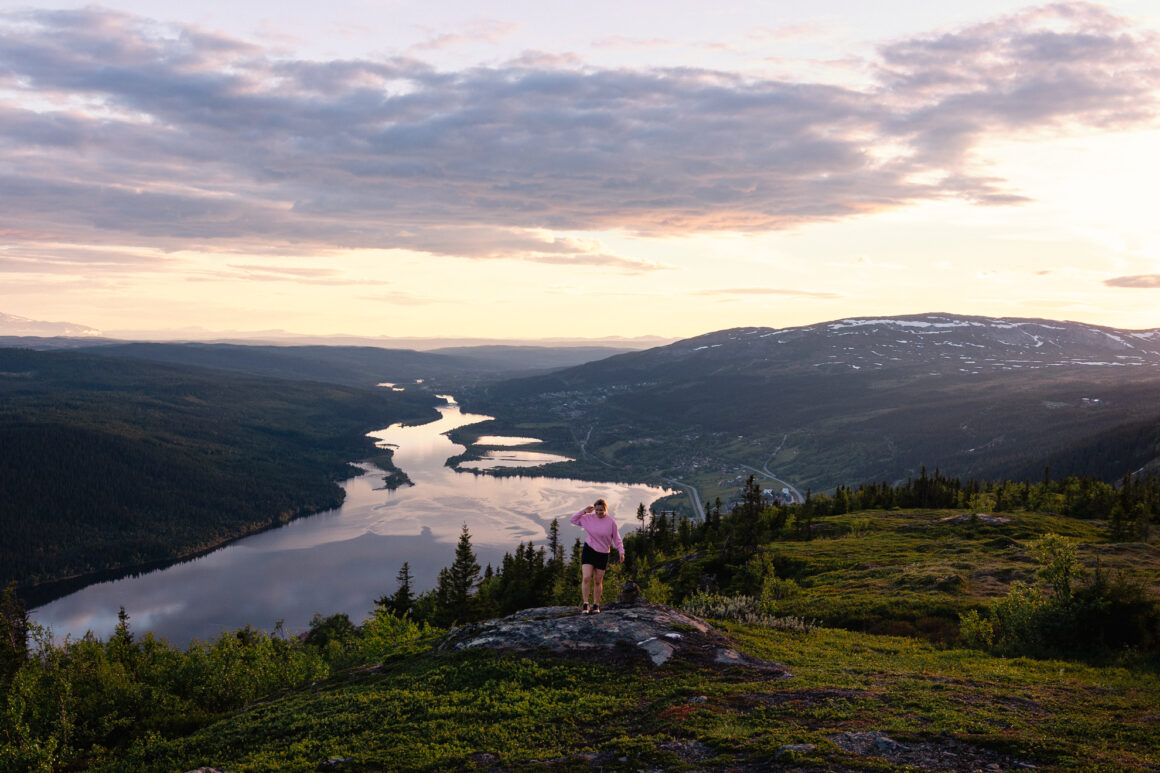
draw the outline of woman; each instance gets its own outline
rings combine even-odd
[[[608,566],[611,546],[615,546],[622,561],[624,556],[624,546],[615,521],[607,512],[607,505],[604,499],[598,499],[594,504],[588,506],[571,517],[571,523],[582,527],[587,532],[581,558],[582,570],[581,589],[583,614],[599,613],[603,587],[603,578]],[[593,605],[589,607],[589,592],[591,588]]]

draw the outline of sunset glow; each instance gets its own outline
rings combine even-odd
[[[272,330],[317,335],[519,338],[693,335],[736,326],[784,327],[843,317],[931,311],[1076,320],[1127,328],[1160,328],[1160,226],[1153,211],[1160,172],[1160,13],[1151,2],[1027,4],[988,0],[954,8],[909,2],[712,3],[465,4],[339,0],[333,4],[115,1],[110,5],[0,4],[0,312],[34,320],[67,321],[114,335],[188,336]]]

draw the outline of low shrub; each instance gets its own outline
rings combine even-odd
[[[1038,586],[1020,582],[1013,584],[1007,596],[992,602],[985,616],[973,609],[960,616],[961,640],[969,646],[1005,655],[1039,657],[1095,657],[1129,649],[1146,653],[1160,651],[1160,601],[1150,595],[1145,587],[1118,574],[1113,575],[1099,567],[1090,574],[1079,564],[1074,546],[1065,538],[1050,533],[1033,544],[1033,553],[1042,565],[1037,575],[1050,589],[1049,594]]]
[[[753,596],[722,596],[715,594],[698,593],[686,599],[681,609],[687,613],[701,617],[729,620],[767,627],[767,628],[805,633],[815,627],[815,622],[798,617],[788,616],[778,616],[771,614],[765,602]]]

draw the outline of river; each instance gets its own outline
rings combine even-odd
[[[439,420],[418,426],[394,425],[371,434],[380,445],[394,447],[394,462],[415,484],[387,491],[381,471],[364,464],[362,474],[343,483],[346,494],[343,506],[237,541],[199,558],[141,575],[95,584],[31,611],[32,620],[51,629],[56,639],[92,632],[105,639],[112,633],[121,605],[129,615],[132,630],[139,634],[148,630],[180,646],[249,624],[271,631],[278,620],[291,635],[306,630],[313,615],[346,612],[357,624],[369,615],[375,599],[397,589],[396,574],[406,560],[418,591],[434,587],[440,569],[451,564],[463,524],[467,524],[480,565],[498,566],[505,552],[513,552],[521,540],[545,544],[551,520],[559,518],[561,539],[568,547],[583,533],[566,520],[572,513],[601,496],[607,500],[624,533],[636,527],[635,514],[639,502],[648,505],[669,492],[656,487],[533,477],[501,477],[454,471],[444,461],[465,451],[445,436],[449,430],[491,418],[463,412],[449,397]],[[539,464],[564,458],[510,448],[472,466]],[[494,445],[522,445],[535,439],[488,439]]]

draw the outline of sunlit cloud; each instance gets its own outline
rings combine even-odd
[[[420,296],[402,291],[371,295],[360,296],[361,300],[392,305],[411,306],[422,306],[448,303],[448,300]]]
[[[498,44],[519,30],[519,25],[495,20],[476,20],[466,25],[460,31],[431,34],[426,40],[411,47],[413,53],[450,48],[466,45],[476,45],[482,42],[490,44]]]
[[[224,254],[313,255],[363,249],[401,249],[473,259],[505,259],[648,272],[665,267],[553,234],[582,231],[650,235],[777,231],[952,198],[1006,208],[1028,200],[999,174],[976,168],[976,150],[993,133],[1065,134],[1075,128],[1126,129],[1155,121],[1160,70],[1154,35],[1097,6],[1076,3],[1046,6],[935,37],[896,41],[878,51],[872,86],[856,88],[691,68],[601,69],[537,54],[499,66],[443,73],[413,57],[324,61],[296,59],[257,44],[190,26],[163,25],[96,6],[70,11],[30,11],[0,14],[0,230],[43,242]],[[432,36],[427,48],[511,35],[505,24],[483,22],[451,35]]]
[[[808,40],[812,41],[823,40],[831,40],[838,37],[839,31],[835,25],[818,21],[799,24],[785,25],[774,27],[757,27],[750,29],[746,36],[755,42],[764,43]]]
[[[604,48],[625,50],[660,49],[674,48],[680,46],[679,42],[673,40],[661,38],[642,38],[619,35],[609,35],[597,39],[592,42],[593,48]]]
[[[785,288],[722,288],[720,289],[707,289],[698,291],[694,294],[709,296],[791,296],[824,299],[834,299],[844,297],[839,293],[816,291],[808,291]]]
[[[98,269],[106,273],[112,271],[134,272],[168,260],[164,255],[152,250],[103,249],[71,244],[45,244],[17,240],[14,244],[0,245],[0,272],[31,273],[77,273],[92,269]]]
[[[1126,276],[1111,278],[1104,281],[1105,285],[1110,287],[1129,288],[1160,288],[1160,274],[1152,274],[1148,275],[1142,275]]]

